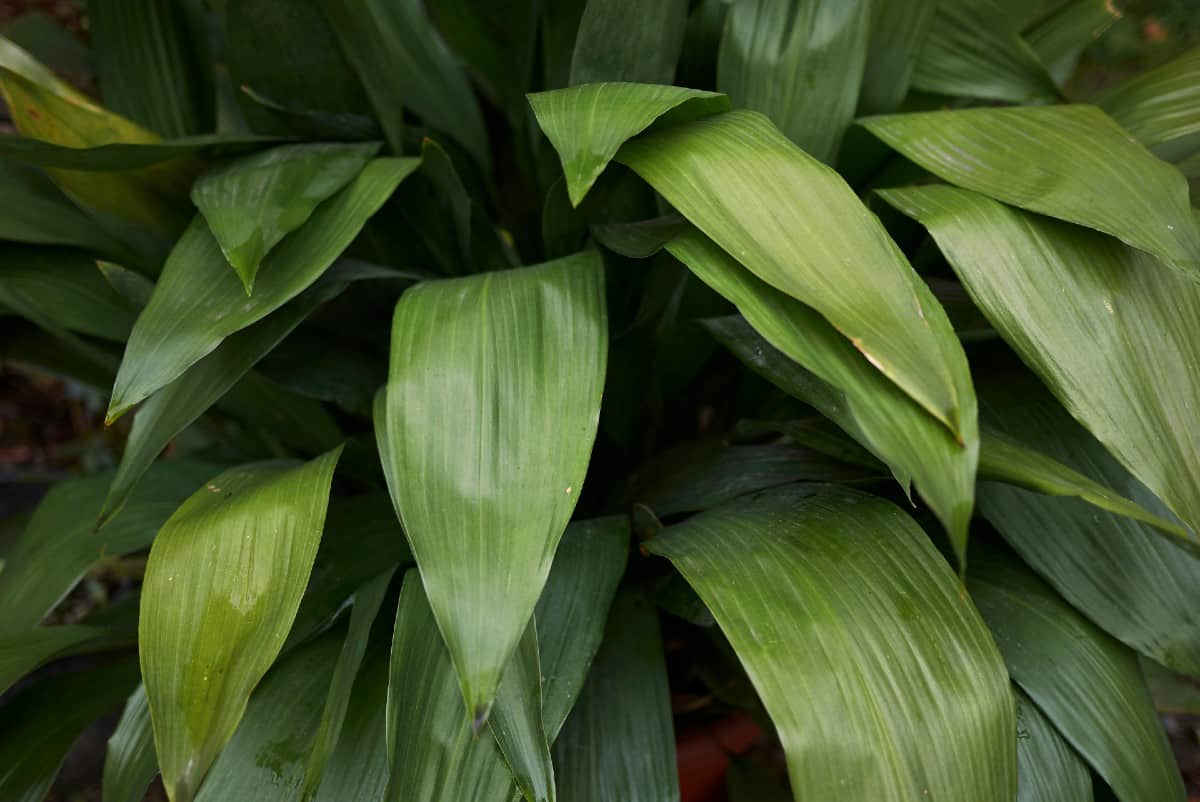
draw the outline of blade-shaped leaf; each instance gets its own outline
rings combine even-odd
[[[1019,207],[1102,231],[1151,254],[1195,279],[1200,273],[1200,231],[1189,203],[1187,182],[1177,170],[1151,154],[1096,107],[1076,105],[1042,107],[966,109],[866,118],[862,124],[900,153],[946,181]]]
[[[1014,561],[976,558],[967,586],[992,631],[1014,681],[1019,685],[1073,747],[1112,788],[1122,802],[1185,800],[1183,784],[1132,652],[1091,624],[1033,575]]]
[[[179,2],[148,5],[137,0],[95,0],[88,5],[89,30],[97,76],[105,103],[115,111],[165,136],[175,137],[212,131],[215,125],[215,96],[211,69],[201,48],[206,44],[207,30],[198,30],[203,24],[203,11],[194,3]]]
[[[112,474],[108,473],[58,482],[43,499],[18,541],[6,551],[0,577],[0,633],[19,632],[36,626],[77,583],[88,567],[105,557],[119,556],[145,548],[178,505],[219,470],[214,465],[184,460],[171,460],[152,467],[122,513],[98,534],[94,529]]]
[[[1017,690],[1015,694],[1017,705],[1017,736],[1018,786],[1016,802],[1093,802],[1091,776],[1086,765],[1025,694]]]
[[[858,104],[859,113],[884,113],[894,111],[907,94],[920,53],[931,28],[939,0],[915,0],[906,3],[884,2],[872,2],[866,61]]]
[[[401,590],[393,637],[387,699],[387,736],[390,776],[384,801],[403,802],[412,799],[440,799],[467,802],[510,802],[514,798],[511,773],[490,731],[475,735],[463,712],[461,695],[453,667],[416,569],[407,572]]]
[[[127,700],[117,727],[108,741],[103,771],[102,802],[142,802],[148,787],[158,773],[158,764],[154,749],[153,730],[144,685],[140,685]]]
[[[375,577],[358,589],[353,598],[353,607],[348,630],[329,683],[329,691],[304,769],[299,798],[305,802],[314,799],[329,760],[337,744],[350,702],[352,691],[366,651],[371,630],[395,570],[389,569]]]
[[[109,235],[63,194],[41,169],[0,158],[0,240],[53,245],[75,246],[112,258],[121,257],[125,254],[124,245]]]
[[[618,156],[714,242],[761,280],[813,308],[841,332],[874,365],[965,441],[971,434],[974,401],[964,357],[945,315],[881,225],[835,172],[798,149],[758,113],[736,111],[664,129],[627,142]]]
[[[480,165],[490,165],[490,152],[482,115],[465,74],[429,19],[421,0],[321,0],[320,5],[335,32],[345,54],[362,81],[395,155],[402,153],[403,134],[402,107],[409,107],[431,127],[446,132],[467,149]]]
[[[819,160],[832,164],[838,152],[843,134],[853,118],[867,58],[867,45],[872,3],[846,3],[841,0],[752,0],[731,5],[720,44],[717,84],[719,90],[728,94],[734,106],[763,112],[796,144]]]
[[[1026,32],[1025,39],[1058,84],[1065,84],[1069,80],[1085,48],[1100,37],[1115,22],[1121,17],[1121,13],[1110,0],[1066,0]]]
[[[373,143],[361,144],[309,144],[285,146],[257,153],[205,174],[192,187],[191,198],[206,220],[224,255],[250,293],[260,264],[266,255],[285,235],[303,225],[319,205],[358,176],[379,147]]]
[[[496,706],[489,720],[489,725],[498,747],[512,774],[512,780],[528,802],[554,802],[556,795],[555,775],[544,725],[541,692],[541,672],[536,625],[531,621],[520,641],[503,676],[498,694],[501,703]]]
[[[912,78],[913,88],[933,93],[1019,102],[1057,99],[1057,88],[1036,54],[1018,32],[1018,18],[1008,6],[992,0],[938,0],[934,18],[919,54]]]
[[[848,489],[795,485],[767,491],[706,512],[670,528],[647,543],[650,551],[670,558],[711,610],[733,646],[781,735],[795,796],[805,799],[928,801],[1012,800],[1016,789],[1015,721],[1012,698],[1003,664],[981,618],[962,593],[955,576],[921,530],[892,504]]]
[[[266,463],[232,469],[218,476],[186,501],[163,526],[151,549],[143,588],[139,643],[143,677],[154,724],[156,748],[165,785],[172,802],[191,802],[214,760],[236,729],[252,691],[279,653],[296,614],[320,541],[334,468],[340,448],[298,468],[288,463]]]
[[[354,181],[318,207],[309,220],[272,250],[257,273],[257,291],[248,299],[240,280],[231,270],[202,216],[197,216],[172,251],[150,301],[138,319],[128,343],[109,407],[108,420],[114,420],[140,401],[182,375],[185,370],[218,347],[226,337],[254,323],[299,294],[321,276],[397,186],[420,162],[415,159],[378,159],[371,162]]]
[[[696,118],[729,110],[729,100],[725,95],[670,86],[627,83],[599,83],[569,89],[531,94],[529,101],[540,126],[560,156],[571,204],[577,207],[608,164],[627,140],[650,128],[658,121],[667,124]]]
[[[670,84],[673,79],[684,36],[688,4],[687,0],[588,0],[578,24],[570,72],[570,85],[574,86],[604,81],[631,82],[647,84]]]
[[[383,799],[389,775],[385,733],[386,725],[386,701],[389,666],[386,651],[369,654],[356,680],[338,743],[329,761],[317,798],[318,802],[378,802]]]
[[[493,100],[506,111],[511,119],[525,115],[525,96],[532,78],[538,39],[538,24],[544,0],[523,0],[501,4],[482,4],[466,0],[434,0],[429,3],[430,12],[451,48],[471,66],[474,76]]]
[[[885,200],[926,225],[981,310],[1074,417],[1086,426],[1117,458],[1193,528],[1200,526],[1200,441],[1193,429],[1177,425],[1200,406],[1200,385],[1196,380],[1200,358],[1200,341],[1194,335],[1195,320],[1200,319],[1200,289],[1190,279],[1163,268],[1146,254],[1086,229],[1022,212],[968,191],[944,186],[884,191]]]
[[[137,664],[133,656],[106,663],[89,671],[59,674],[41,680],[0,707],[0,799],[16,802],[43,802],[66,754],[81,733],[95,720],[121,704],[137,683]]]
[[[72,625],[37,627],[25,631],[0,634],[0,694],[4,693],[19,680],[37,668],[59,657],[103,651],[119,647],[132,645],[135,639],[132,621],[122,621],[113,626]]]
[[[667,249],[709,285],[733,302],[746,317],[705,321],[706,326],[741,359],[786,391],[816,407],[888,464],[907,493],[912,480],[949,532],[960,560],[965,557],[967,526],[973,504],[975,471],[979,449],[973,394],[964,359],[954,360],[955,383],[972,394],[960,411],[961,445],[943,426],[889,380],[854,345],[818,313],[756,277],[694,229],[670,242]],[[914,278],[913,289],[919,308],[940,309],[925,285]],[[929,317],[929,322],[938,324],[943,340],[954,341],[945,315]],[[745,327],[748,321],[766,341]]]
[[[980,511],[1029,565],[1085,615],[1127,645],[1181,671],[1200,676],[1200,623],[1195,614],[1194,588],[1200,583],[1200,550],[1194,542],[1169,538],[1130,517],[1103,512],[1078,501],[1045,497],[987,481],[979,486]],[[984,415],[989,424],[1053,457],[1142,504],[1144,509],[1168,515],[1163,506],[1028,376],[997,374],[984,395]]]
[[[479,721],[485,719],[504,667],[530,620],[557,545],[579,495],[596,431],[607,353],[607,331],[601,259],[597,252],[586,252],[538,266],[421,284],[405,292],[396,307],[381,451],[390,490],[460,679],[467,709]]]
[[[577,702],[554,745],[560,797],[571,802],[607,802],[614,799],[635,802],[678,802],[679,794],[674,735],[666,667],[656,610],[647,598],[633,591],[619,592],[610,613],[604,637]]]
[[[231,802],[235,800],[253,800],[257,802],[292,802],[299,799],[308,756],[313,747],[324,700],[335,670],[341,633],[335,630],[285,656],[264,678],[251,697],[236,731],[212,766],[197,797],[197,802]]]
[[[1200,47],[1195,47],[1163,65],[1140,74],[1101,96],[1097,103],[1141,143],[1162,157],[1172,161],[1180,161],[1200,150]]]
[[[538,603],[535,616],[542,673],[542,716],[548,741],[554,742],[577,698],[602,638],[610,604],[626,564],[629,535],[627,520],[623,515],[575,522],[568,526],[560,543],[546,584]]]

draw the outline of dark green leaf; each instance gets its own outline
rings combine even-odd
[[[467,709],[479,720],[485,719],[504,667],[530,620],[558,542],[578,498],[596,430],[607,354],[607,335],[602,262],[597,252],[586,252],[542,265],[417,285],[404,294],[396,308],[385,416],[376,419],[385,476],[460,678]]]
[[[0,160],[0,239],[37,244],[73,246],[116,258],[124,253],[124,245],[109,235],[68,199],[39,168],[6,160]],[[0,141],[0,156],[4,144]]]
[[[573,86],[599,82],[631,82],[647,84],[671,84],[682,45],[687,15],[687,0],[588,0],[578,24],[571,64],[569,84]]]
[[[1002,661],[979,615],[965,597],[951,570],[917,525],[886,501],[847,489],[794,484],[740,499],[669,528],[646,544],[652,552],[669,557],[709,607],[740,658],[780,734],[788,760],[792,789],[797,798],[912,802],[1012,801],[1016,790],[1015,721],[1011,694]]]
[[[104,651],[132,645],[135,639],[133,627],[127,622],[120,622],[115,626],[73,625],[37,627],[25,631],[0,634],[0,695],[19,680],[37,668],[58,657]]]
[[[1025,36],[1031,47],[1057,83],[1064,84],[1069,80],[1086,46],[1097,40],[1121,15],[1111,0],[1067,0],[1047,16],[1036,23]]]
[[[98,269],[95,261],[82,252],[58,248],[0,244],[0,305],[52,331],[59,328],[123,343],[128,338],[137,310],[115,292]]]
[[[1200,47],[1196,47],[1157,68],[1144,72],[1101,96],[1097,103],[1144,145],[1167,160],[1180,161],[1200,150]]]
[[[142,802],[148,787],[158,773],[157,758],[154,749],[153,730],[144,686],[139,685],[126,703],[116,729],[108,741],[103,773],[102,797],[104,802]]]
[[[907,94],[918,59],[931,28],[939,0],[912,0],[908,2],[872,2],[866,62],[858,104],[859,113],[887,113],[895,110]]]
[[[1016,802],[1093,802],[1091,775],[1086,765],[1025,694],[1017,690],[1015,694],[1017,703],[1017,732],[1018,788]]]
[[[379,802],[383,797],[388,779],[388,760],[385,735],[386,721],[386,701],[389,665],[386,653],[369,655],[356,679],[338,743],[327,767],[317,798],[317,802]]]

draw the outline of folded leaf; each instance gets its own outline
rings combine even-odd
[[[639,802],[676,802],[679,798],[674,735],[665,661],[656,610],[646,598],[634,591],[618,593],[608,620],[605,635],[578,700],[554,746],[560,797],[571,802],[606,802],[610,800],[635,800]]]
[[[104,558],[124,555],[147,547],[162,524],[184,500],[219,470],[214,465],[186,460],[170,460],[152,467],[122,513],[97,534],[95,527],[112,474],[106,473],[60,481],[47,493],[18,540],[6,551],[0,577],[0,633],[20,632],[36,626],[75,585],[91,565]]]
[[[1200,47],[1195,47],[1161,66],[1141,73],[1099,97],[1097,103],[1141,143],[1162,157],[1171,161],[1180,161],[1200,150]]]
[[[1016,102],[1057,99],[1057,88],[1036,54],[1019,34],[1020,18],[1008,5],[988,0],[938,0],[936,13],[920,51],[912,79],[912,87],[926,92]]]
[[[918,59],[931,28],[939,0],[914,0],[906,3],[872,2],[867,47],[867,55],[858,104],[859,113],[884,113],[893,111],[900,105],[908,91]]]
[[[872,10],[870,3],[845,3],[840,0],[754,0],[732,4],[724,29],[719,50],[717,88],[728,94],[734,106],[764,112],[786,136],[812,156],[831,164],[837,156],[843,134],[853,119],[867,59],[868,32]]]
[[[257,273],[257,291],[247,299],[243,286],[226,261],[202,216],[197,216],[172,251],[150,301],[138,319],[127,346],[108,410],[108,421],[112,421],[157,390],[179,377],[186,369],[217,348],[226,337],[254,323],[302,292],[324,273],[396,187],[420,163],[414,159],[378,159],[371,162],[354,181],[318,207],[309,220],[272,250]]]
[[[309,144],[285,146],[257,153],[205,174],[192,187],[191,198],[206,220],[223,253],[250,293],[261,261],[284,236],[303,225],[319,205],[358,176],[379,147],[375,143],[362,144]]]
[[[1025,209],[1097,229],[1159,258],[1198,281],[1200,276],[1200,230],[1189,203],[1187,183],[1178,170],[1153,156],[1096,107],[1076,105],[1042,107],[992,108],[939,111],[868,118],[861,123],[900,153],[946,181]]]
[[[305,802],[314,799],[329,760],[337,744],[351,698],[351,694],[365,654],[372,628],[394,573],[392,569],[383,572],[366,583],[355,593],[348,631],[334,667],[322,713],[304,769],[299,798]]]
[[[974,559],[967,589],[992,630],[1012,677],[1071,745],[1111,787],[1121,802],[1146,800],[1183,801],[1187,794],[1132,652],[1091,624],[1033,575],[1013,561],[994,558]]]
[[[587,0],[578,24],[570,72],[570,86],[606,81],[617,81],[650,84],[671,84],[684,38],[688,0]]]
[[[203,50],[208,32],[201,29],[204,22],[203,12],[187,3],[144,4],[135,0],[96,0],[88,6],[89,30],[97,76],[106,106],[165,136],[182,136],[212,131],[215,125],[215,97],[210,65]]]
[[[214,478],[176,510],[155,539],[146,569],[139,626],[139,651],[163,780],[172,802],[191,802],[207,772],[239,724],[251,692],[277,657],[296,614],[320,541],[338,449],[297,468],[288,463],[263,463],[231,469]]]
[[[467,149],[481,167],[490,165],[490,152],[483,117],[465,74],[437,30],[430,21],[420,0],[320,0],[320,6],[335,33],[343,51],[364,86],[394,154],[402,154],[403,136],[402,107],[409,107],[432,128],[446,132]]]
[[[1148,255],[1091,231],[1016,210],[974,193],[945,186],[884,191],[885,200],[926,225],[980,309],[1066,408],[1130,470],[1194,529],[1200,526],[1200,445],[1189,428],[1177,424],[1200,407],[1200,344],[1194,324],[1200,317],[1200,288],[1191,280],[1163,268]]]
[[[158,765],[154,747],[152,724],[144,686],[139,684],[126,703],[116,729],[108,740],[103,772],[102,799],[106,802],[142,802],[150,784],[158,773]]]
[[[1017,741],[1018,779],[1017,802],[1093,802],[1092,779],[1086,765],[1025,694],[1017,690],[1015,694],[1017,705]]]
[[[45,799],[65,757],[78,737],[98,718],[113,709],[132,691],[137,681],[137,665],[133,656],[110,661],[88,671],[59,674],[42,679],[7,702],[0,711],[0,799],[22,802],[38,802]]]
[[[573,88],[532,94],[529,101],[539,124],[559,155],[572,205],[577,207],[624,142],[660,122],[665,125],[729,110],[729,100],[725,95],[671,86],[628,83],[598,83]]]
[[[787,756],[792,789],[798,799],[881,800],[904,802],[1012,800],[1016,790],[1016,745],[1013,703],[1003,663],[980,617],[963,594],[955,576],[918,526],[888,502],[849,489],[795,484],[737,500],[673,526],[645,544],[652,552],[669,558],[703,599],[733,646],[779,732]]]
[[[1193,589],[1200,583],[1200,551],[1194,541],[1168,537],[1131,517],[1102,511],[1074,500],[1045,497],[985,481],[979,487],[980,511],[1029,565],[1082,613],[1125,644],[1183,672],[1200,676],[1200,622],[1196,621]],[[1169,516],[1163,506],[1028,376],[997,374],[984,395],[984,415],[989,424],[1057,459],[1142,505],[1142,509]]]
[[[558,542],[578,498],[595,436],[607,354],[607,334],[601,257],[594,251],[537,266],[422,284],[406,291],[396,306],[385,416],[376,419],[385,476],[460,680],[468,711],[480,722],[485,720],[503,669],[530,620]]]
[[[737,111],[664,129],[629,141],[618,156],[698,228],[763,282],[811,307],[841,332],[871,363],[965,441],[971,436],[973,399],[965,358],[944,314],[882,226],[834,171],[810,157],[781,135],[764,116],[753,112]]]

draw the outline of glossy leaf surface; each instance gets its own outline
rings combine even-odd
[[[1144,145],[1169,161],[1179,161],[1200,150],[1200,47],[1196,47],[1154,69],[1142,73],[1106,93],[1098,100],[1098,104]]]
[[[102,799],[106,802],[141,802],[150,784],[158,773],[157,758],[154,749],[154,738],[148,703],[144,687],[140,684],[126,702],[116,729],[108,741],[103,771]]]
[[[1024,693],[1016,691],[1017,710],[1018,802],[1093,802],[1091,775],[1086,765]]]

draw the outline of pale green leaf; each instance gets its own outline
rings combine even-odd
[[[561,799],[573,802],[679,802],[679,792],[673,726],[665,660],[656,610],[646,597],[634,591],[622,591],[614,601],[601,644],[579,698],[553,747]]]
[[[670,86],[626,83],[599,83],[567,89],[533,94],[528,97],[538,123],[560,156],[572,206],[577,206],[626,141],[660,122],[666,125],[729,110],[729,100],[725,95]]]
[[[709,607],[739,657],[779,732],[787,757],[793,792],[797,798],[909,802],[1010,802],[1016,791],[1015,717],[1005,668],[980,616],[965,597],[951,569],[915,523],[889,502],[847,489],[794,484],[740,499],[671,527],[645,544],[653,553],[668,556]]]
[[[607,331],[601,257],[595,252],[586,252],[542,265],[417,285],[404,293],[395,310],[385,415],[376,419],[385,476],[457,670],[468,712],[478,720],[485,719],[504,667],[530,620],[558,542],[580,493],[596,430],[607,355]]]
[[[1093,802],[1091,775],[1086,765],[1025,694],[1017,690],[1015,694],[1017,705],[1017,736],[1018,786],[1016,802]]]
[[[1060,733],[1112,788],[1120,802],[1151,800],[1182,802],[1187,794],[1139,670],[1135,654],[1078,614],[1048,587],[1013,560],[976,558],[968,583],[968,591],[992,630],[1012,677]]]
[[[353,607],[347,632],[330,680],[328,693],[305,766],[299,798],[305,802],[314,799],[329,761],[337,745],[349,706],[353,689],[366,651],[372,627],[383,602],[395,568],[383,571],[358,589],[352,600]]]
[[[858,104],[859,113],[885,113],[893,111],[900,105],[908,91],[919,56],[931,28],[939,0],[912,0],[908,2],[872,2],[866,62]]]
[[[1043,107],[991,108],[939,111],[868,118],[861,123],[900,153],[946,181],[1025,209],[1097,229],[1155,256],[1196,280],[1200,272],[1200,231],[1189,203],[1187,182],[1178,170],[1154,156],[1096,107],[1079,105]]]
[[[281,649],[297,611],[318,548],[338,449],[298,468],[289,463],[264,463],[232,469],[212,479],[175,512],[156,537],[149,557],[143,588],[139,643],[143,677],[154,724],[156,748],[165,785],[172,802],[191,802],[217,755],[238,727],[250,695]]]
[[[618,156],[696,226],[759,279],[812,308],[842,333],[872,364],[950,428],[964,443],[972,436],[974,401],[964,355],[944,314],[878,220],[863,205],[838,174],[798,149],[759,113],[736,111],[660,130],[627,142]]]
[[[289,233],[304,224],[319,205],[348,184],[360,173],[378,149],[377,143],[361,144],[313,144],[291,145],[263,151],[207,173],[198,179],[191,190],[191,199],[205,218],[223,253],[250,293],[260,264],[265,256]]]
[[[1200,151],[1200,47],[1196,47],[1158,67],[1142,73],[1102,95],[1097,103],[1144,145],[1169,161],[1180,161]]]
[[[1200,340],[1195,335],[1195,323],[1200,317],[1200,288],[1189,278],[1164,268],[1148,255],[1087,229],[1026,213],[964,190],[943,186],[884,191],[886,200],[925,224],[981,310],[1073,416],[1194,530],[1200,523],[1200,435],[1191,427],[1178,425],[1200,407]]]
[[[371,162],[354,181],[318,207],[309,220],[272,250],[257,273],[257,291],[248,299],[239,278],[230,268],[202,216],[197,216],[172,251],[150,301],[133,328],[110,403],[107,419],[114,420],[133,406],[180,376],[191,366],[218,347],[226,337],[254,323],[299,294],[323,274],[400,182],[420,164],[417,159],[378,159]]]
[[[157,758],[154,749],[153,730],[144,685],[140,685],[127,700],[116,728],[108,741],[103,773],[102,802],[143,802],[148,787],[158,773]]]
[[[683,41],[688,5],[687,0],[587,0],[578,24],[572,57],[569,83],[573,86],[606,81],[667,84],[672,82]]]
[[[732,4],[725,24],[719,50],[717,89],[728,94],[734,106],[764,112],[786,136],[812,156],[831,164],[838,154],[842,136],[854,117],[867,58],[867,43],[873,3],[837,0],[749,0]]]

